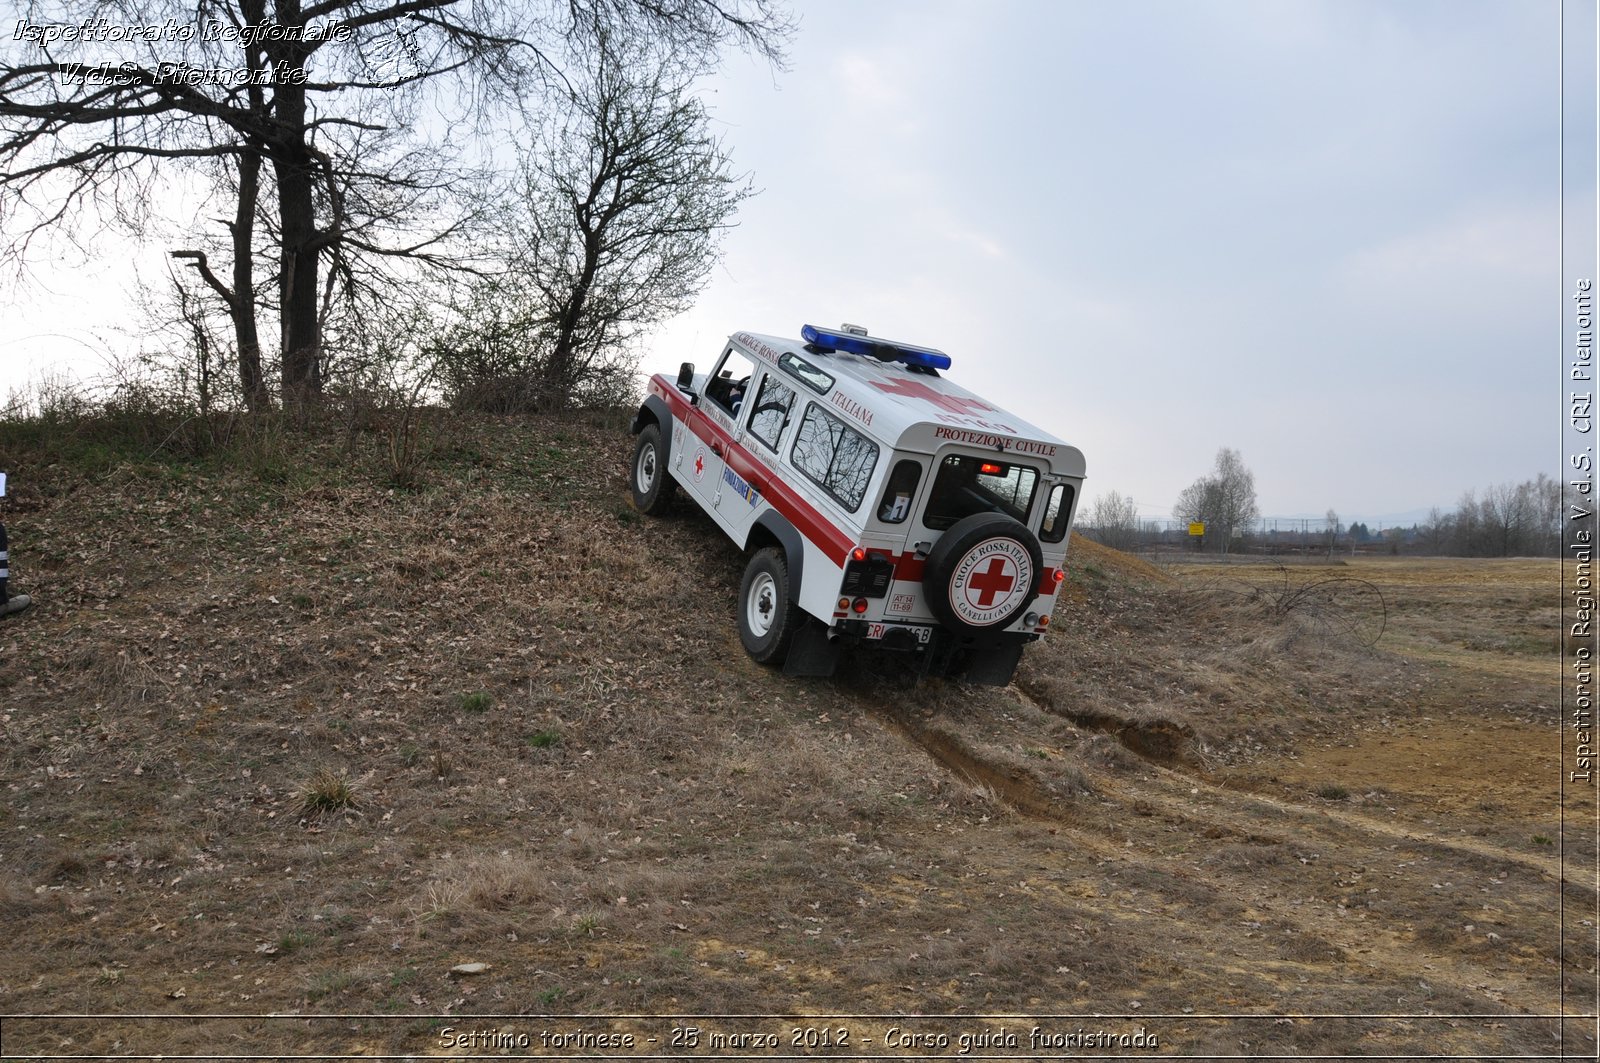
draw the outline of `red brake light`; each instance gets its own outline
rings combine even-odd
[[[851,559],[857,562],[864,561],[867,556],[867,551],[862,547],[858,546],[853,549],[851,553]]]
[[[853,611],[857,613],[864,613],[868,607],[868,600],[864,597],[859,597],[854,600],[852,607]]]
[[[1057,585],[1065,580],[1065,574],[1064,570],[1056,569],[1053,574],[1053,580]]]
[[[990,475],[1001,475],[1004,470],[1004,466],[997,463],[985,462],[980,464],[979,470],[981,474]]]

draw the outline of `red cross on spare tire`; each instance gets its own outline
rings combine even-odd
[[[1005,515],[981,512],[961,519],[944,532],[928,556],[924,577],[924,594],[930,609],[945,624],[971,632],[998,631],[1009,626],[1035,601],[1043,562],[1037,538],[1024,525]]]

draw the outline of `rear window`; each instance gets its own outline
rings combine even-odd
[[[795,438],[791,459],[796,468],[852,512],[860,506],[878,459],[879,449],[877,445],[813,403],[809,406]]]
[[[923,520],[930,529],[943,529],[974,513],[987,512],[1001,513],[1025,524],[1038,482],[1038,471],[1031,466],[984,457],[957,454],[948,456],[941,462]]]

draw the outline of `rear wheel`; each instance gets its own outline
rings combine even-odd
[[[631,483],[635,508],[648,515],[660,515],[668,508],[675,489],[675,485],[665,467],[661,445],[661,435],[659,425],[649,424],[639,432],[632,469]]]
[[[738,627],[742,644],[752,659],[763,664],[781,664],[787,656],[790,644],[804,617],[794,603],[790,591],[786,558],[780,547],[767,547],[757,552],[749,562],[741,586],[738,614]]]

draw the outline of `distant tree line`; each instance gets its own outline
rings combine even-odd
[[[1516,484],[1495,484],[1479,493],[1470,489],[1462,496],[1453,512],[1445,513],[1435,506],[1426,520],[1409,531],[1407,546],[1410,552],[1459,556],[1483,556],[1494,557],[1560,554],[1565,514],[1562,484],[1541,472],[1535,479]]]
[[[1113,490],[1099,496],[1087,512],[1079,532],[1120,550],[1191,548],[1214,552],[1320,552],[1353,551],[1472,557],[1559,556],[1571,502],[1582,502],[1585,509],[1595,508],[1585,500],[1564,496],[1563,485],[1545,473],[1518,484],[1497,484],[1463,493],[1454,511],[1431,510],[1426,520],[1409,526],[1371,527],[1363,521],[1343,525],[1332,508],[1321,520],[1281,521],[1260,518],[1252,476],[1237,451],[1225,447],[1217,453],[1214,470],[1181,492],[1170,520],[1141,520],[1133,499]],[[1204,524],[1206,533],[1198,541],[1187,534],[1190,523]]]

